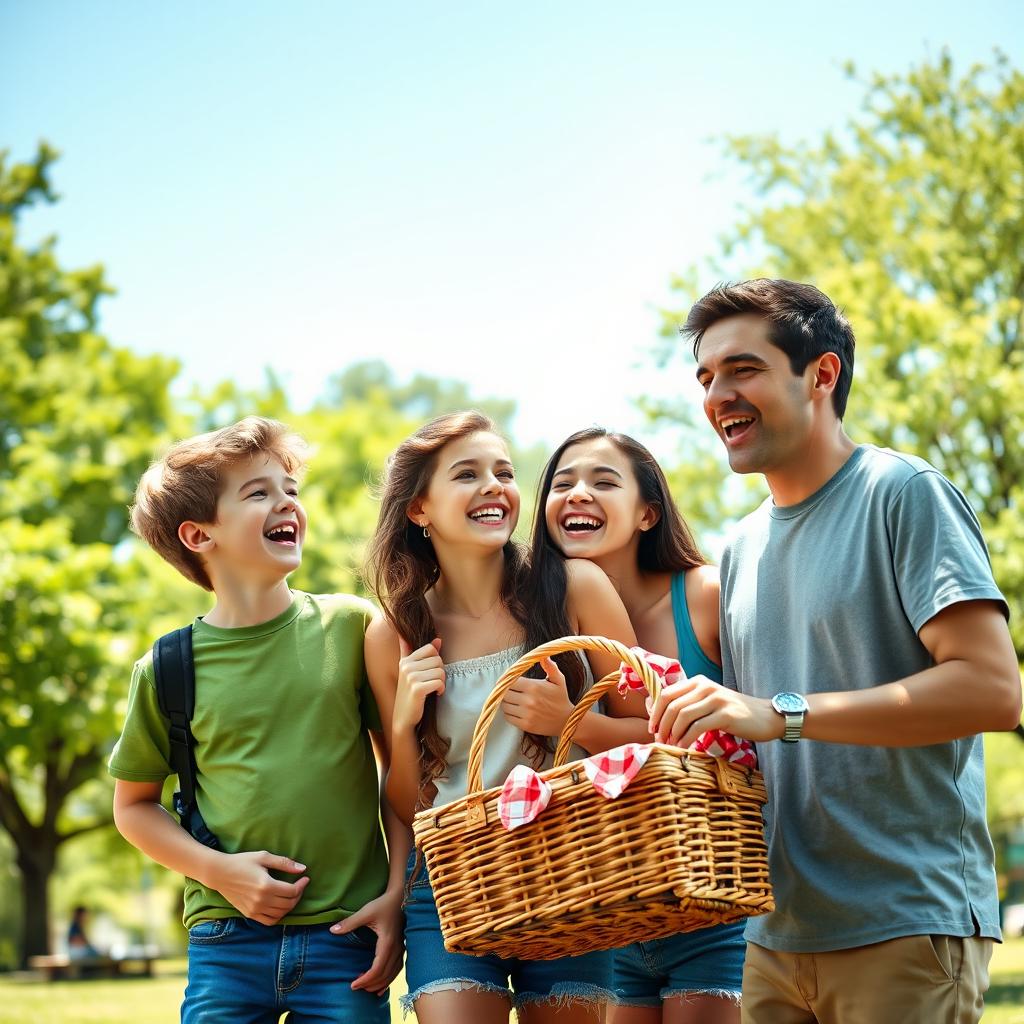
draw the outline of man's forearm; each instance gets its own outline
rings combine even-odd
[[[802,726],[803,739],[866,746],[905,747],[931,745],[978,733],[1013,729],[1019,719],[1021,707],[1020,675],[1004,664],[992,672],[982,663],[950,659],[906,678],[858,690],[805,693],[808,709]],[[696,677],[665,687],[652,711],[651,721],[660,741],[688,747],[704,731],[718,728],[758,743],[782,739],[786,722],[767,697],[756,697],[724,687],[704,677]]]
[[[928,745],[988,731],[1013,729],[1019,720],[1019,697],[1014,716],[1014,704],[1009,685],[1013,680],[980,678],[978,668],[965,662],[950,661],[930,668],[905,679],[863,690],[812,694],[807,695],[809,710],[804,721],[803,736],[808,739],[841,743],[898,747]]]

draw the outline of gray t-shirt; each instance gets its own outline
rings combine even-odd
[[[923,459],[862,445],[820,490],[795,506],[775,507],[770,499],[740,524],[721,561],[724,684],[762,699],[784,690],[806,693],[865,689],[915,674],[933,663],[917,632],[944,607],[966,600],[989,599],[1008,607],[995,584],[977,519],[963,495]],[[849,948],[912,934],[999,936],[993,850],[986,823],[982,737],[970,736],[951,742],[908,748],[871,747],[808,741],[763,743],[757,748],[769,795],[765,823],[777,911],[748,920],[746,938],[768,948],[796,953]],[[965,688],[964,703],[976,698]]]

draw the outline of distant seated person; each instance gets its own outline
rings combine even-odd
[[[100,957],[101,955],[88,939],[85,929],[88,916],[88,910],[85,906],[79,905],[74,908],[68,931],[67,940],[68,958],[74,960],[86,960]]]

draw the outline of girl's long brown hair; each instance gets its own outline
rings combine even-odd
[[[425,596],[441,574],[431,541],[407,515],[411,502],[425,494],[436,467],[438,454],[447,443],[480,432],[497,433],[494,423],[480,412],[469,411],[439,416],[425,425],[404,441],[386,461],[382,483],[381,504],[377,527],[368,549],[365,578],[393,628],[414,649],[430,643],[438,634]],[[450,739],[440,736],[437,725],[436,695],[429,696],[417,732],[420,743],[420,785],[417,809],[426,806],[425,792],[434,780],[446,773]],[[524,599],[528,572],[527,549],[511,539],[504,547],[505,566],[500,599],[514,619],[527,630],[527,617]]]

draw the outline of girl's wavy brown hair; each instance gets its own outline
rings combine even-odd
[[[492,420],[477,411],[467,411],[441,416],[432,420],[399,445],[386,462],[381,487],[381,505],[377,527],[369,545],[364,577],[392,626],[413,650],[429,643],[438,635],[425,595],[441,574],[431,541],[408,517],[408,510],[414,499],[424,496],[437,465],[439,452],[449,443],[478,432],[498,433]],[[420,743],[420,781],[417,810],[427,806],[426,794],[434,780],[445,774],[450,740],[440,735],[437,725],[436,695],[429,696],[417,732]],[[504,547],[505,566],[500,599],[516,621],[523,626],[530,641],[524,596],[528,572],[528,560],[525,546],[511,539]],[[528,736],[523,749],[543,750],[544,738]]]

